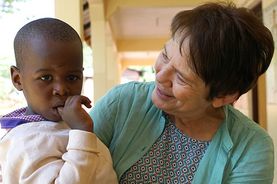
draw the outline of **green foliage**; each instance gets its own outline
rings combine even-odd
[[[0,0],[0,12],[7,13],[13,13],[14,11],[14,2],[23,2],[27,0]]]
[[[10,67],[12,64],[11,59],[13,59],[13,57],[5,56],[7,57],[0,57],[0,77],[7,78],[11,77],[10,76]]]

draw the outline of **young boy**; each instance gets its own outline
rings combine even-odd
[[[2,167],[3,177],[3,183],[7,184],[24,183],[28,184],[59,183],[65,184],[106,183],[117,183],[117,178],[112,166],[112,162],[109,151],[91,131],[93,128],[93,123],[89,115],[81,106],[91,107],[90,100],[86,97],[81,95],[83,76],[83,66],[82,43],[79,36],[74,29],[64,22],[60,20],[52,18],[43,18],[31,22],[22,27],[18,32],[14,40],[14,46],[16,62],[16,66],[11,66],[11,76],[13,84],[17,90],[23,91],[28,107],[19,109],[4,116],[0,120],[2,128],[9,129],[8,133],[1,139],[0,146],[0,163]]]

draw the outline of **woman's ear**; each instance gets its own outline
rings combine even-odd
[[[19,69],[15,66],[11,66],[10,70],[12,82],[15,88],[20,91],[23,89],[22,86],[21,81],[21,77]]]
[[[239,97],[239,93],[238,92],[230,95],[226,95],[221,97],[216,97],[212,100],[212,104],[214,108],[216,108],[221,107],[225,105],[234,103],[238,98]]]

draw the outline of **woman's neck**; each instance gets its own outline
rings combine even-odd
[[[194,139],[203,141],[207,141],[211,140],[219,128],[223,121],[225,117],[224,110],[223,108],[218,108],[208,112],[201,115],[196,118],[192,119],[170,115],[169,114],[169,119],[174,123],[179,130],[190,137]]]

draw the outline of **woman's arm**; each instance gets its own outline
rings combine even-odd
[[[252,184],[272,184],[273,180],[274,172],[274,151],[272,139],[268,136],[261,138],[259,135],[260,139],[256,138],[251,140],[245,148],[238,159],[236,159],[236,162],[232,163],[233,168],[229,175],[224,183],[228,183],[233,184],[238,183],[243,184],[243,183],[247,184],[251,183]]]

